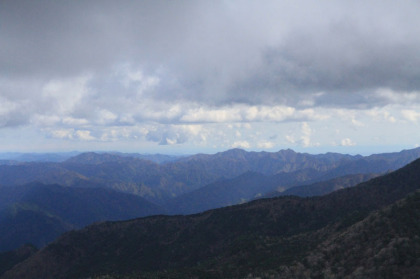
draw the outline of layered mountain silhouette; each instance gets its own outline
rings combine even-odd
[[[172,198],[177,197],[224,179],[233,179],[248,172],[252,172],[270,176],[307,170],[313,171],[315,177],[307,177],[305,184],[326,180],[351,174],[381,173],[399,168],[420,157],[420,148],[394,153],[380,154],[363,157],[359,155],[354,156],[331,153],[316,155],[295,152],[291,150],[282,150],[274,153],[264,152],[248,152],[238,149],[230,150],[211,155],[200,154],[176,159],[160,164],[131,155],[87,153],[80,154],[63,162],[34,162],[9,165],[0,165],[0,185],[20,185],[37,181],[47,184],[57,184],[73,187],[106,187],[119,191],[137,195],[159,204],[163,205]],[[254,197],[238,197],[237,201],[243,199],[248,200]]]
[[[339,177],[324,181],[318,182],[312,184],[295,186],[285,190],[269,193],[264,196],[266,198],[291,195],[303,197],[320,196],[331,193],[331,192],[346,188],[351,187],[379,176],[378,174],[352,174]]]
[[[364,157],[359,155],[355,156],[332,153],[314,155],[285,150],[273,153],[265,152],[248,152],[238,149],[229,150],[212,155],[201,154],[185,157],[177,157],[161,155],[153,155],[160,163],[145,159],[138,154],[102,153],[82,153],[61,162],[20,162],[0,166],[0,195],[0,251],[17,248],[28,242],[41,248],[62,233],[72,229],[80,228],[91,223],[106,220],[120,220],[163,213],[172,215],[197,213],[216,208],[243,203],[270,195],[294,195],[303,196],[322,195],[341,188],[352,186],[371,177],[371,172],[381,173],[398,168],[420,156],[420,148],[395,153],[381,154]],[[68,205],[78,205],[79,210],[71,209]],[[64,201],[55,203],[55,208],[48,207],[55,201]],[[51,155],[40,158],[55,157]]]
[[[104,188],[73,188],[56,185],[45,185],[38,182],[19,186],[0,187],[0,251],[4,251],[14,249],[26,243],[32,243],[38,247],[42,247],[56,238],[64,232],[74,229],[78,229],[95,222],[109,220],[121,220],[164,213],[163,209],[138,196],[127,194]]]
[[[274,276],[280,278],[370,277],[417,278],[420,272],[419,253],[419,238],[420,228],[417,221],[420,216],[420,184],[420,159],[394,172],[373,179],[350,188],[343,189],[321,197],[302,198],[291,196],[257,200],[243,204],[204,212],[199,214],[183,216],[156,216],[118,222],[106,222],[92,225],[80,230],[67,233],[54,242],[5,273],[1,278],[192,278],[255,278],[265,276]]]

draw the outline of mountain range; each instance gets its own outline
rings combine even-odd
[[[352,186],[389,171],[399,168],[420,156],[420,148],[394,153],[380,154],[363,157],[331,153],[314,155],[285,150],[273,153],[265,152],[248,152],[238,149],[230,150],[211,155],[199,154],[191,156],[179,157],[160,155],[153,155],[158,162],[144,159],[141,155],[113,153],[81,153],[60,162],[21,162],[0,166],[0,196],[0,251],[15,249],[26,243],[31,243],[40,249],[66,231],[78,229],[95,222],[107,220],[122,220],[159,214],[173,215],[199,213],[206,210],[239,204],[262,198],[285,195],[310,196],[323,195],[338,189]]]
[[[20,185],[37,181],[47,184],[58,184],[63,186],[78,187],[105,187],[132,194],[138,195],[152,202],[163,205],[169,200],[223,179],[233,179],[247,172],[252,172],[270,176],[309,170],[313,172],[314,176],[308,176],[306,184],[352,174],[382,173],[399,168],[420,157],[420,148],[395,153],[379,154],[364,157],[359,155],[352,156],[334,153],[330,153],[315,155],[295,152],[291,150],[282,150],[278,152],[248,152],[238,149],[229,150],[211,155],[201,154],[177,158],[160,164],[131,154],[124,155],[105,153],[83,153],[70,158],[62,162],[26,162],[10,165],[0,165],[0,185]],[[254,197],[239,197],[248,200]]]
[[[81,230],[68,232],[52,243],[5,273],[1,278],[205,278],[400,278],[417,278],[420,273],[420,226],[417,221],[420,216],[420,159],[398,170],[352,187],[336,191],[327,195],[307,198],[289,196],[257,200],[239,205],[221,208],[192,215],[167,216],[161,215],[116,222],[105,222],[91,225]]]

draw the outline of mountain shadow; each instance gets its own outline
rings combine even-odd
[[[66,231],[83,227],[91,223],[108,220],[123,220],[164,213],[163,209],[140,197],[103,188],[73,188],[56,185],[47,185],[40,183],[32,183],[27,185],[4,187],[0,187],[0,251],[15,249],[26,243],[32,243],[40,248],[50,242]]]

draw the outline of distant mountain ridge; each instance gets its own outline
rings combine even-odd
[[[168,201],[165,205],[168,213],[175,214],[189,214],[198,213],[207,210],[247,202],[254,199],[264,197],[265,194],[276,189],[287,189],[296,185],[300,185],[309,183],[313,181],[320,181],[325,173],[311,169],[304,169],[291,172],[284,172],[273,175],[264,175],[260,173],[250,171],[236,177],[229,179],[222,179],[201,188],[179,196]]]
[[[420,188],[420,159],[396,171],[353,187],[334,192],[326,196],[309,198],[285,197],[258,200],[245,204],[208,211],[201,214],[185,216],[160,216],[137,219],[124,222],[107,222],[90,226],[82,230],[68,233],[6,273],[2,278],[82,278],[108,274],[108,278],[157,278],[161,277],[172,278],[190,277],[207,278],[244,278],[253,274],[271,274],[276,273],[284,278],[294,278],[298,275],[312,274],[318,276],[348,275],[346,270],[355,271],[358,262],[348,261],[340,262],[340,258],[332,258],[330,262],[345,270],[329,269],[319,275],[318,271],[329,267],[322,262],[318,270],[316,259],[310,258],[294,268],[296,264],[312,253],[317,253],[318,248],[327,239],[338,244],[337,237],[354,235],[355,226],[366,228],[372,235],[360,233],[360,239],[377,239],[374,245],[385,245],[401,237],[417,246],[419,228],[418,223],[409,216],[419,216],[420,195],[408,196]],[[417,274],[420,270],[417,254],[402,254],[402,261],[393,262],[392,271],[395,276]],[[369,274],[373,278],[380,278],[383,271],[379,269],[372,269],[367,274],[360,270],[352,275],[363,276]],[[348,242],[356,248],[353,257],[363,263],[363,249],[358,246],[358,242]],[[384,216],[388,218],[390,226],[373,226],[378,219],[374,216]],[[377,258],[376,265],[387,268],[386,258]],[[403,231],[393,231],[399,228],[395,223],[402,225]],[[328,253],[328,247],[318,253]],[[376,215],[375,210],[385,210]],[[375,232],[376,227],[385,229]],[[348,249],[345,245],[337,250]],[[307,266],[312,269],[305,272]]]
[[[82,152],[75,151],[71,152],[45,153],[28,153],[10,152],[0,153],[0,164],[13,164],[25,162],[63,162],[71,158],[76,157],[81,154],[87,153],[88,154],[94,152]],[[129,157],[142,159],[152,161],[159,164],[178,160],[178,159],[186,156],[180,155],[150,154],[129,153],[115,152],[95,152],[95,154],[111,154],[122,157]]]
[[[162,204],[171,199],[201,188],[222,179],[232,179],[248,172],[260,173],[264,175],[273,175],[310,169],[316,172],[323,172],[323,180],[351,174],[381,173],[399,168],[415,159],[420,157],[420,148],[400,152],[374,155],[365,157],[358,155],[354,156],[332,153],[314,155],[286,150],[271,153],[267,152],[248,152],[238,149],[229,150],[211,155],[199,154],[182,158],[161,164],[132,156],[122,156],[118,154],[98,153],[82,153],[63,162],[40,162],[24,163],[16,165],[0,165],[0,185],[17,185],[38,181],[48,184],[56,183],[64,186],[81,187],[91,187],[95,185],[100,185],[120,191],[134,194],[145,198],[153,202]]]
[[[289,188],[285,190],[281,191],[272,192],[265,195],[266,198],[269,198],[282,196],[293,195],[301,197],[305,197],[320,196],[328,194],[335,191],[349,187],[351,187],[379,176],[378,174],[352,174],[339,177],[328,180],[325,180],[311,184],[301,185]]]
[[[68,152],[46,153],[24,153],[12,152],[0,153],[0,161],[3,161],[3,163],[12,162],[62,162],[70,158],[79,154],[80,152],[75,151],[73,152]]]

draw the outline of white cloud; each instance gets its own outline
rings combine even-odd
[[[246,141],[236,141],[230,146],[233,148],[244,148],[246,149],[251,147],[250,143]]]
[[[262,142],[258,142],[257,147],[259,148],[266,149],[270,149],[274,147],[275,146],[273,142],[267,141],[260,141]]]
[[[66,139],[73,139],[74,129],[60,129],[56,130],[53,130],[49,131],[49,133],[53,138]]]
[[[180,118],[181,122],[199,123],[202,122],[216,123],[229,122],[234,122],[241,121],[240,110],[239,108],[230,107],[218,109],[208,109],[201,107],[195,108],[188,111]]]
[[[91,131],[87,130],[76,130],[71,128],[69,129],[62,129],[50,130],[48,131],[51,137],[61,139],[76,140],[87,141],[91,141],[96,139],[91,135]]]
[[[355,117],[352,117],[351,120],[351,122],[354,126],[359,127],[363,127],[365,126],[362,122],[355,119]]]
[[[319,119],[325,119],[327,116],[316,113],[312,109],[298,110],[292,107],[280,106],[255,106],[245,105],[235,105],[222,107],[217,109],[200,106],[186,110],[180,118],[180,122],[199,123],[212,123],[235,122],[276,122],[295,121]],[[197,104],[190,104],[185,107],[190,107],[197,106]]]
[[[341,146],[354,146],[357,144],[355,143],[349,138],[345,138],[341,140]]]
[[[244,111],[245,117],[244,115],[245,120],[250,121],[269,121],[280,122],[294,117],[295,113],[295,109],[291,107],[275,106],[271,107],[265,106],[255,107],[257,106],[251,106]]]
[[[294,137],[295,136],[290,135],[286,135],[285,137],[287,141],[288,142],[292,144],[295,144],[296,142],[296,141]]]
[[[90,122],[86,119],[81,118],[65,117],[62,121],[62,123],[66,125],[75,127],[76,126],[83,126],[88,124]],[[55,119],[58,119],[57,115],[56,117],[55,115]]]
[[[156,124],[149,127],[145,136],[146,140],[159,143],[161,145],[168,145],[183,144],[189,141],[199,144],[207,141],[208,132],[204,130],[201,125],[168,125]]]
[[[420,112],[419,112],[412,110],[402,110],[401,112],[404,117],[408,120],[417,123],[419,119],[420,121]]]
[[[301,128],[302,135],[301,138],[301,142],[304,147],[309,147],[311,144],[311,138],[312,130],[308,124],[307,122],[303,122]]]
[[[91,134],[91,131],[87,130],[78,130],[75,132],[75,136],[79,139],[81,140],[88,141],[95,140],[95,136],[94,138]]]
[[[87,86],[87,82],[91,79],[91,75],[83,75],[75,78],[61,79],[56,79],[48,81],[44,86],[42,90],[41,100],[44,104],[43,103],[44,107],[50,111],[56,112],[60,115],[67,115],[73,113],[75,108],[80,105],[83,99],[86,98],[89,93]]]
[[[115,122],[117,120],[118,116],[117,114],[105,109],[101,109],[97,114],[98,120],[97,119],[98,124],[106,125],[107,124],[111,124]]]
[[[394,123],[397,121],[395,117],[391,115],[391,113],[385,108],[374,108],[367,111],[366,114],[370,116],[375,120],[384,120],[390,123]]]

